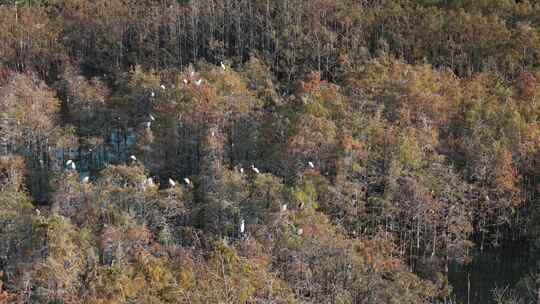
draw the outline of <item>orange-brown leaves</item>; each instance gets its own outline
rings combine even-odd
[[[223,113],[219,113],[217,108],[219,99],[216,91],[211,86],[203,85],[200,87],[189,87],[186,103],[179,105],[183,110],[183,118],[191,123],[205,125],[215,122],[218,120]]]
[[[56,128],[56,116],[59,104],[54,95],[42,82],[32,75],[27,75],[15,74],[7,84],[0,88],[0,113],[4,113],[5,117],[0,123],[0,137],[6,140],[17,140],[20,144],[22,141],[43,140],[47,137],[51,136]]]
[[[54,25],[45,11],[36,6],[28,6],[26,5],[17,7],[10,5],[2,5],[0,8],[0,26],[3,30],[0,33],[0,40],[2,44],[0,47],[0,61],[4,62],[9,66],[25,71],[36,69],[43,75],[48,75],[49,71],[50,65],[55,59],[61,58],[63,53],[56,42],[60,31]]]
[[[520,74],[518,82],[518,87],[520,98],[524,99],[525,100],[530,100],[534,97],[536,96],[538,83],[536,78],[534,74],[526,72]]]
[[[511,153],[507,149],[500,152],[496,165],[494,163],[495,177],[495,188],[498,193],[506,198],[513,205],[517,205],[522,202],[521,191],[518,185],[520,178],[519,174],[517,170],[514,166]]]
[[[14,72],[9,69],[2,66],[0,66],[0,86],[4,86],[9,80]]]
[[[23,181],[24,175],[26,171],[26,166],[22,157],[16,156],[2,156],[0,159],[0,189],[4,186],[11,184],[17,187],[21,186]]]
[[[340,144],[343,150],[343,153],[348,156],[349,155],[353,156],[355,161],[361,162],[365,162],[368,158],[368,154],[366,150],[366,146],[364,142],[359,141],[355,139],[349,135],[345,135],[340,138]]]
[[[440,72],[436,72],[429,66],[421,66],[413,68],[398,63],[392,66],[390,73],[392,75],[390,81],[396,84],[396,91],[393,96],[396,100],[396,110],[404,124],[413,124],[421,128],[437,127],[446,123],[448,119],[449,111],[453,106],[460,94],[458,90],[459,83],[451,73]]]
[[[393,244],[380,238],[375,238],[371,240],[365,239],[355,245],[358,253],[364,260],[368,269],[378,273],[393,272],[402,270],[404,266],[399,259],[392,257],[392,252],[396,251]]]
[[[307,81],[300,81],[297,91],[300,96],[307,93],[311,93],[319,91],[321,84],[321,78],[319,73],[312,73],[308,76]]]
[[[63,113],[65,122],[72,124],[76,127],[79,134],[84,137],[95,134],[103,135],[107,129],[104,127],[110,124],[109,117],[106,115],[105,102],[109,95],[109,90],[101,80],[95,77],[87,80],[75,67],[67,66],[61,80],[58,84],[58,93],[64,100]]]
[[[0,271],[0,304],[5,304],[14,303],[14,299],[15,301],[14,295],[10,295],[3,287],[3,282],[4,272],[2,271]]]

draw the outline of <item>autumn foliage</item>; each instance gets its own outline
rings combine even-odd
[[[475,251],[498,247],[519,240],[536,249],[539,240],[540,150],[540,6],[531,1],[386,1],[222,0],[163,1],[73,0],[0,1],[0,303],[454,303],[448,275],[450,265],[471,263]]]

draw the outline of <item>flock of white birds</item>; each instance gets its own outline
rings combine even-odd
[[[74,161],[70,159],[66,163],[66,167],[71,170],[76,170],[76,165]],[[240,234],[244,235],[245,229],[245,220],[242,218],[240,222],[239,230]],[[145,123],[147,129],[151,129],[151,124],[156,120],[154,116],[150,113],[149,118],[151,120]],[[152,177],[146,179],[146,184],[152,187],[156,185]],[[168,178],[168,183],[170,187],[176,187],[177,183],[172,178]],[[252,164],[250,168],[254,174],[260,174],[260,170]],[[187,186],[191,186],[193,184],[189,178],[185,177],[183,180]],[[89,175],[81,179],[84,184],[89,183],[90,179]],[[287,212],[287,204],[283,204],[280,209],[281,212]],[[199,79],[195,81],[195,85],[199,86],[203,83],[203,79]],[[129,158],[132,161],[136,163],[137,159],[135,155],[131,155]],[[307,162],[309,168],[314,169],[315,165],[310,161]],[[222,61],[220,64],[223,71],[227,70],[225,65]],[[300,227],[297,231],[297,235],[302,235],[303,231]],[[162,84],[160,86],[161,90],[166,90],[166,86]],[[183,83],[187,85],[189,83],[187,79],[183,79]],[[240,167],[239,171],[243,174],[244,173],[244,169]],[[151,97],[155,97],[155,92],[151,91]],[[192,78],[195,72],[191,72]],[[214,136],[214,132],[212,132],[212,136]]]
[[[72,170],[76,170],[76,166],[74,161],[70,159],[66,163],[67,168]],[[239,231],[242,236],[245,232],[245,220],[242,218],[240,222]],[[156,185],[152,177],[146,179],[146,184],[153,188]],[[176,187],[177,183],[172,178],[168,178],[168,183],[170,187]],[[260,174],[260,170],[253,165],[251,165],[251,169],[254,174]],[[187,186],[191,186],[192,184],[191,180],[187,176],[183,180]],[[288,207],[286,203],[280,206],[280,210],[282,213],[286,212]],[[85,176],[82,180],[83,184],[89,183],[90,179],[89,176]],[[297,235],[302,235],[304,230],[300,227],[297,231]],[[309,160],[308,165],[311,169],[315,168],[314,164]],[[132,155],[129,157],[133,162],[137,161],[136,156]],[[240,168],[240,172],[243,173],[244,172],[243,168]],[[153,121],[153,117],[151,116],[151,117]]]

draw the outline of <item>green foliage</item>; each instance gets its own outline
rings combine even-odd
[[[421,154],[421,150],[418,144],[414,138],[410,135],[405,135],[402,140],[399,146],[399,159],[400,163],[409,168],[414,169],[418,169],[421,165],[421,160],[422,156]]]

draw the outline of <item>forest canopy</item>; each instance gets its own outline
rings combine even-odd
[[[452,264],[466,265],[474,261],[475,252],[522,243],[530,252],[540,249],[540,6],[536,1],[491,0],[97,0],[0,0],[0,303],[415,303],[457,303],[448,273]],[[495,303],[533,303],[540,295],[539,269],[523,276],[513,289],[494,293]]]

